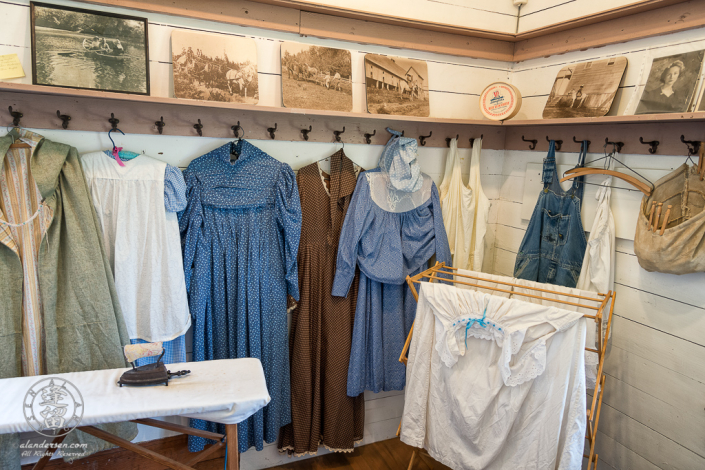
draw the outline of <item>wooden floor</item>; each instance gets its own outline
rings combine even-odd
[[[364,470],[407,470],[413,448],[408,446],[396,438],[358,447],[353,453],[333,453],[322,456],[304,460],[281,466],[273,467],[268,470],[310,470],[339,469]],[[412,470],[450,470],[449,468],[437,462],[427,455],[422,455],[416,459]]]

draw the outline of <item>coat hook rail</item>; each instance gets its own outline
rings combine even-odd
[[[522,141],[531,143],[531,145],[529,145],[529,149],[531,150],[535,150],[538,140],[534,139],[525,139],[525,137],[526,136],[522,135]]]
[[[160,121],[156,121],[155,124],[158,130],[158,133],[161,135],[163,133],[163,129],[165,126],[165,124],[163,116],[161,116]]]
[[[367,144],[371,144],[371,137],[375,135],[376,135],[376,129],[372,131],[374,132],[372,133],[364,133],[365,139]]]
[[[109,121],[111,125],[113,130],[116,130],[117,128],[118,123],[120,122],[119,119],[115,118],[114,113],[111,113],[111,118],[107,120]]]
[[[555,150],[560,152],[563,141],[563,140],[554,140],[555,144]],[[548,136],[546,136],[546,140],[550,143],[550,140]]]
[[[304,140],[306,141],[310,140],[309,139],[308,133],[312,131],[312,125],[310,125],[308,129],[301,129],[301,132],[303,135]]]
[[[450,147],[450,143],[452,139],[453,138],[448,137],[444,140],[446,140],[447,147]],[[456,135],[456,140],[460,139],[459,138],[459,134]]]
[[[426,139],[431,137],[432,135],[432,131],[430,131],[428,136],[420,135],[419,138],[420,144],[421,146],[425,146],[426,142]]]
[[[203,126],[200,119],[198,119],[198,123],[193,125],[194,129],[196,129],[197,132],[199,136],[203,136],[202,130],[204,126]]]
[[[240,138],[244,136],[244,132],[245,133],[243,128],[240,124],[240,121],[238,121],[236,125],[231,126],[231,130],[232,130],[236,138]],[[239,131],[242,131],[242,135],[239,135]]]
[[[650,154],[655,154],[657,150],[657,148],[660,144],[660,142],[655,140],[653,141],[645,141],[644,142],[643,137],[639,137],[640,144],[641,143],[650,146],[649,151]]]
[[[680,139],[682,143],[684,143],[688,148],[688,155],[691,156],[697,154],[699,151],[700,142],[698,141],[692,141],[686,140],[684,139],[684,135],[681,135]]]
[[[274,127],[267,128],[267,130],[269,133],[271,139],[275,139],[275,133],[277,130],[278,125],[276,122]]]
[[[56,114],[59,119],[61,119],[62,123],[62,128],[67,130],[68,126],[68,122],[72,119],[69,115],[65,115],[61,114],[59,110],[57,110]]]
[[[334,130],[333,132],[335,136],[335,141],[337,142],[341,142],[340,134],[344,133],[345,131],[345,127],[344,125],[342,131],[340,131]]]
[[[18,127],[20,126],[20,121],[24,114],[18,111],[13,111],[13,110],[12,106],[9,106],[9,112],[13,118],[13,126]]]
[[[616,147],[617,153],[621,153],[624,143],[622,142],[612,142],[607,138],[605,138],[605,147],[608,145],[613,145]]]

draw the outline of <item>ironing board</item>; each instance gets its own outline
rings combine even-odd
[[[44,379],[55,378],[57,383],[70,382],[81,394],[83,405],[83,415],[77,429],[148,458],[174,470],[193,470],[193,466],[226,445],[227,470],[239,470],[239,457],[237,439],[237,423],[246,419],[268,404],[270,400],[261,363],[258,359],[244,358],[173,364],[167,366],[172,371],[187,369],[192,371],[189,375],[171,379],[168,386],[136,387],[118,387],[117,382],[127,368],[5,379],[0,379],[0,389],[6,399],[0,401],[0,434],[35,431],[25,417],[24,400],[31,388]],[[217,442],[194,456],[190,461],[184,464],[99,429],[95,424],[127,421],[211,439]],[[226,435],[201,430],[154,419],[162,416],[182,416],[226,424]],[[33,466],[35,470],[42,470],[52,455],[46,455]],[[65,435],[53,439],[57,444],[63,441]]]

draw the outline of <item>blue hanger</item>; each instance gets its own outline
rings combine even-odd
[[[115,127],[108,131],[108,136],[110,140],[113,145],[113,151],[116,147],[115,142],[114,142],[112,137],[111,136],[111,132],[115,130],[119,131],[122,135],[125,135],[124,132],[119,129]]]

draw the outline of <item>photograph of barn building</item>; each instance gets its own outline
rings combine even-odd
[[[420,116],[426,117],[430,115],[429,102],[427,65],[424,61],[373,54],[365,54],[365,70],[368,112],[375,114],[390,114]]]

